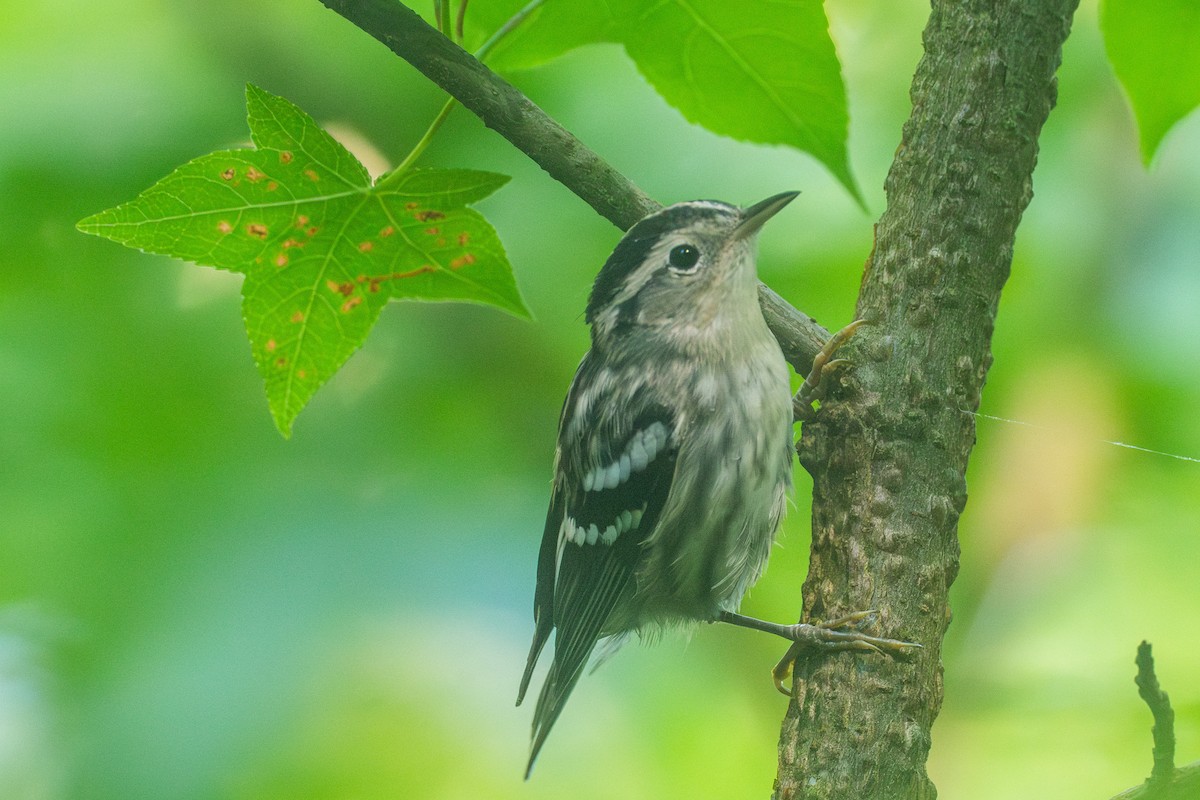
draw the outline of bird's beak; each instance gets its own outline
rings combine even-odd
[[[757,232],[763,225],[767,221],[794,199],[800,192],[796,190],[775,195],[748,207],[742,209],[742,219],[735,230],[734,238],[746,238]]]

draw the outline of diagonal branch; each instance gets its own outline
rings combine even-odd
[[[519,91],[426,22],[419,15],[396,0],[321,0],[323,4],[384,44],[461,103],[609,221],[624,231],[660,205],[576,138]],[[807,373],[815,356],[829,336],[829,332],[760,283],[759,297],[765,316],[788,360],[801,375]]]
[[[381,42],[466,107],[555,178],[615,225],[623,230],[660,206],[510,84],[422,19],[417,13],[396,0],[321,0],[324,4]]]

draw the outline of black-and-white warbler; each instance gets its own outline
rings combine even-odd
[[[834,649],[893,650],[903,644],[838,629],[862,620],[860,613],[823,625],[776,625],[735,614],[746,590],[762,573],[792,485],[793,405],[786,362],[760,311],[757,298],[756,245],[758,229],[797,195],[788,191],[744,209],[711,200],[671,205],[637,222],[622,239],[597,276],[586,311],[593,344],[579,366],[561,413],[552,495],[538,560],[534,636],[517,703],[523,700],[536,662],[553,629],[557,631],[553,661],[536,705],[528,772],[598,641],[609,636],[613,648],[631,632],[680,623],[724,621],[769,631],[809,645]],[[795,657],[795,644],[776,671],[777,680]]]

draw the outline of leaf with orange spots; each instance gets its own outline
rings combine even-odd
[[[528,316],[502,245],[490,223],[466,205],[483,199],[509,180],[506,176],[470,170],[412,169],[373,186],[363,165],[296,105],[251,85],[247,87],[248,122],[255,147],[211,153],[185,164],[130,202],[80,221],[78,229],[137,248],[243,274],[243,317],[275,422],[285,437],[305,404],[365,340],[386,301],[395,298],[468,301],[493,305],[518,316]]]

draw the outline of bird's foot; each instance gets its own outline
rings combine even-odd
[[[853,629],[860,623],[875,614],[874,610],[851,613],[827,622],[812,624],[800,623],[785,627],[788,636],[793,642],[783,657],[772,670],[772,677],[777,690],[790,697],[792,693],[786,685],[792,675],[794,664],[800,657],[808,657],[814,654],[841,651],[861,651],[897,656],[904,655],[922,646],[916,643],[870,636]]]
[[[816,414],[813,404],[823,399],[829,384],[828,378],[835,372],[845,367],[849,363],[844,359],[831,359],[835,352],[847,342],[862,325],[867,323],[859,318],[834,334],[814,358],[813,364],[800,388],[793,399],[794,417],[799,420],[809,420]]]

